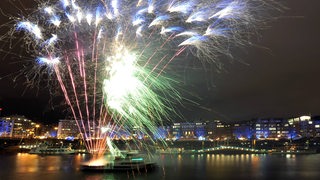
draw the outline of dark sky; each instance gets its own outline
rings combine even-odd
[[[262,47],[244,47],[233,52],[234,60],[224,60],[224,69],[220,71],[214,70],[207,72],[200,70],[193,70],[191,79],[186,86],[187,90],[194,95],[193,100],[197,101],[199,105],[190,105],[184,102],[184,108],[179,108],[187,120],[208,119],[223,119],[229,121],[247,120],[258,117],[289,117],[307,114],[320,115],[320,80],[318,70],[320,66],[320,17],[318,11],[320,4],[320,0],[285,0],[284,3],[288,9],[278,19],[271,23],[269,28],[260,32],[260,37],[254,42]],[[10,59],[10,55],[4,57],[4,53],[0,51],[2,59],[0,61],[0,104],[3,109],[3,114],[23,114],[41,120],[54,120],[63,116],[58,113],[59,109],[52,112],[47,91],[40,89],[36,94],[34,89],[25,89],[21,81],[13,82],[12,76],[6,76],[18,70],[19,64]],[[5,7],[7,1],[1,1],[1,10]],[[6,19],[2,14],[0,19],[3,23]],[[1,28],[0,31],[3,35],[5,28]],[[185,75],[186,80],[191,75]],[[0,47],[5,48],[3,42]]]

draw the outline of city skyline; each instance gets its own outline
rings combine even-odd
[[[320,110],[317,104],[320,97],[320,86],[317,82],[317,67],[319,67],[317,44],[319,40],[319,28],[317,12],[315,8],[319,2],[314,0],[308,3],[304,3],[297,0],[285,1],[284,5],[288,8],[284,13],[280,14],[278,18],[269,24],[269,28],[260,32],[259,39],[252,41],[261,47],[243,47],[233,50],[233,60],[221,56],[224,66],[222,70],[203,68],[202,64],[198,64],[192,60],[179,71],[192,71],[193,73],[182,75],[181,89],[189,92],[186,97],[191,101],[182,101],[182,107],[176,107],[184,117],[191,120],[198,118],[213,118],[231,121],[240,120],[246,120],[257,117],[291,117],[303,115],[320,115]],[[35,117],[39,119],[47,119],[62,118],[66,114],[60,112],[63,108],[51,112],[51,106],[55,103],[47,103],[50,101],[49,92],[40,88],[28,89],[23,85],[23,78],[15,82],[10,74],[16,71],[17,62],[11,61],[10,56],[4,56],[6,52],[1,52],[0,69],[0,105],[3,109],[2,115],[18,114]],[[4,8],[8,1],[2,1],[0,6]],[[5,21],[5,17],[1,15],[1,24]],[[2,35],[5,28],[0,28]]]
[[[301,116],[299,117],[293,117],[289,119],[281,118],[260,118],[247,121],[237,122],[232,123],[219,120],[214,120],[187,122],[173,122],[157,126],[156,131],[158,132],[150,136],[137,127],[128,131],[121,130],[109,136],[113,139],[130,139],[134,137],[140,139],[148,138],[150,137],[154,139],[166,139],[168,138],[174,140],[184,139],[195,140],[220,140],[224,138],[230,139],[241,140],[257,139],[261,140],[266,139],[270,140],[289,139],[297,139],[314,137],[315,138],[319,137],[320,133],[320,117]],[[0,117],[0,137],[10,137],[17,138],[21,137],[30,138],[42,138],[75,139],[79,139],[81,134],[77,126],[76,120],[66,119],[60,119],[58,124],[47,125],[42,123],[36,123],[29,119],[23,116],[10,116],[8,117]]]

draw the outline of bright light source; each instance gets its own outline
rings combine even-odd
[[[105,133],[109,131],[111,129],[108,127],[101,127],[101,133]]]
[[[309,116],[301,116],[300,119],[301,121],[310,120],[312,118]]]

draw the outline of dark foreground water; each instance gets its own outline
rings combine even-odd
[[[82,155],[52,156],[44,156],[25,154],[16,154],[14,155],[0,155],[0,180],[51,180],[64,179],[71,180],[76,179],[93,180],[108,179],[112,180],[133,179],[142,180],[171,179],[175,180],[204,179],[260,179],[272,180],[279,179],[286,180],[299,179],[303,180],[312,179],[320,179],[320,154],[306,155],[216,155],[212,154],[194,155],[161,155],[154,157],[159,165],[159,169],[152,172],[139,174],[137,173],[90,173],[79,171],[79,163],[88,158],[88,156]]]

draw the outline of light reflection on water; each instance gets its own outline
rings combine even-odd
[[[320,158],[320,154],[310,155],[251,155],[247,154],[237,155],[209,154],[177,155],[161,155],[153,157],[159,166],[158,170],[147,173],[130,172],[126,173],[89,173],[80,171],[80,163],[89,159],[88,155],[79,154],[75,155],[59,156],[44,156],[25,154],[20,154],[13,155],[0,155],[0,179],[15,179],[19,180],[34,179],[78,179],[93,180],[108,179],[112,180],[131,179],[211,179],[282,179],[286,178],[297,179],[317,179],[320,175],[320,167],[317,165]]]

